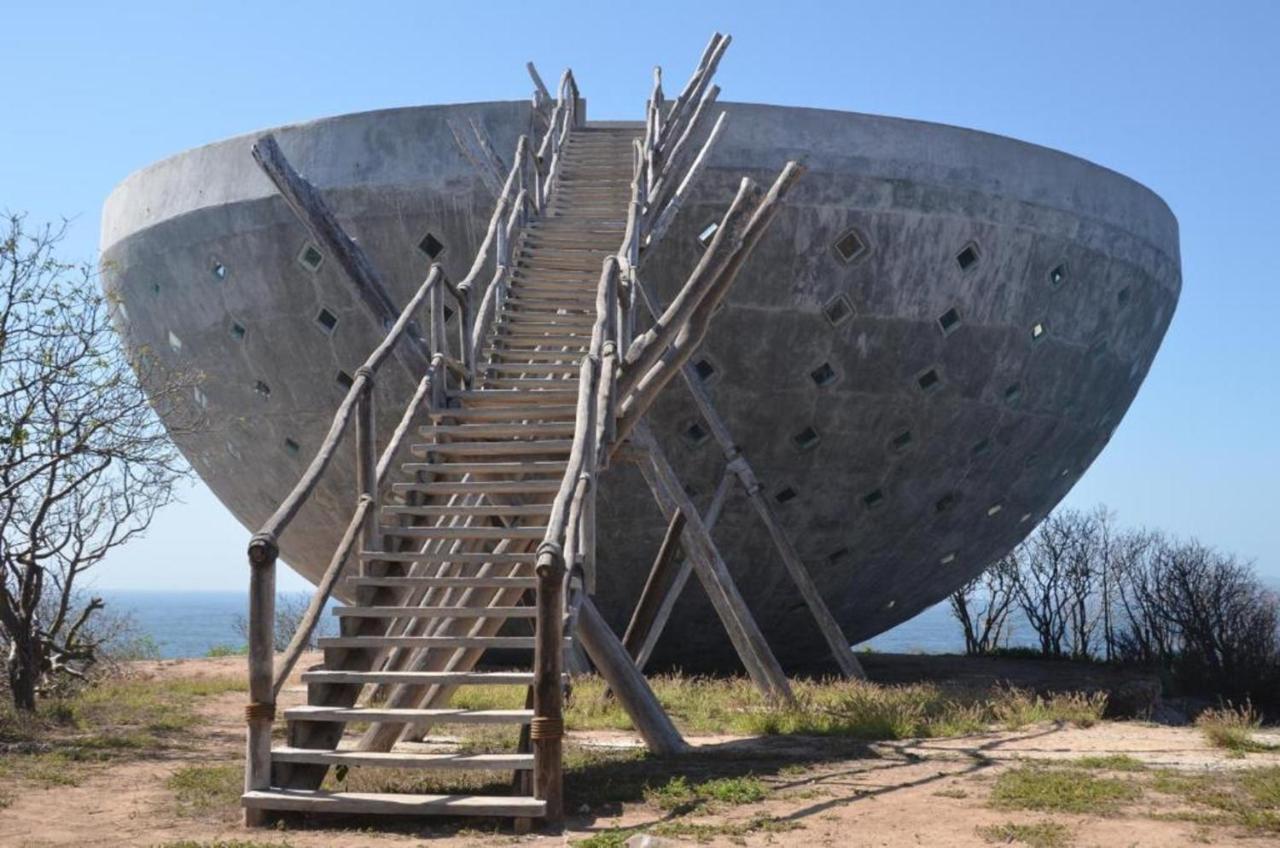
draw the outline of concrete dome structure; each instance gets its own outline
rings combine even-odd
[[[694,365],[760,477],[829,606],[852,642],[874,636],[936,602],[1016,544],[1061,499],[1103,448],[1146,375],[1176,306],[1181,282],[1177,222],[1160,198],[1132,180],[1072,156],[1010,139],[953,127],[870,115],[746,104],[724,104],[727,127],[691,200],[642,269],[650,285],[669,298],[697,258],[705,225],[721,216],[744,172],[767,181],[787,159],[801,159],[809,169],[741,275]],[[248,135],[190,151],[131,175],[106,201],[102,233],[105,287],[123,304],[117,319],[128,344],[206,375],[194,400],[208,412],[210,428],[177,438],[196,470],[239,521],[256,530],[293,485],[326,430],[355,370],[383,333],[255,166]],[[337,117],[273,131],[293,164],[314,183],[383,273],[400,305],[417,289],[433,257],[457,280],[470,265],[492,211],[493,197],[453,140],[448,121],[476,120],[504,155],[531,123],[524,101],[397,109]],[[776,555],[736,493],[714,533],[740,588],[780,660],[793,669],[827,653]],[[626,622],[665,525],[633,468],[621,465],[601,482],[598,606],[619,630]],[[321,573],[353,506],[354,472],[346,455],[281,542],[283,557],[313,581]],[[650,415],[655,431],[702,506],[722,473],[723,459],[682,388],[672,388]],[[653,660],[693,669],[734,667],[733,652],[698,591],[685,594]],[[418,376],[389,369],[376,388],[384,444]]]

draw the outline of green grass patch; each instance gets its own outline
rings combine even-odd
[[[219,658],[237,656],[247,656],[248,652],[248,645],[237,645],[223,644],[211,647],[206,653],[206,657],[211,658]]]
[[[1110,755],[1098,755],[1081,757],[1071,761],[1071,764],[1079,768],[1094,770],[1133,772],[1145,771],[1147,767],[1145,763],[1127,754],[1114,754]]]
[[[1017,843],[1036,848],[1065,848],[1071,841],[1070,832],[1065,825],[1048,821],[1031,824],[1010,823],[981,827],[977,829],[980,836],[990,843],[1005,844]]]
[[[286,842],[270,842],[254,840],[231,840],[205,841],[184,840],[163,843],[156,846],[156,848],[291,848],[291,844]]]
[[[165,785],[174,795],[179,811],[185,815],[204,815],[214,812],[237,811],[244,784],[243,764],[220,764],[215,765],[188,766],[181,768],[168,778]]]
[[[697,784],[691,783],[685,776],[680,775],[655,788],[645,790],[645,801],[660,809],[678,813],[682,813],[701,808],[712,802],[732,806],[759,802],[767,796],[768,791],[764,783],[755,777],[727,777],[714,779]]]
[[[992,790],[992,804],[1000,808],[1052,812],[1085,813],[1106,813],[1141,797],[1141,788],[1131,781],[1101,777],[1081,769],[1068,768],[1060,769],[1037,765],[1024,765],[998,775]]]
[[[1191,812],[1178,813],[1168,817],[1209,825],[1234,825],[1259,833],[1280,834],[1280,766],[1268,766],[1249,769],[1225,770],[1211,774],[1186,774],[1165,770],[1155,773],[1150,785],[1153,790],[1178,797],[1192,808]]]

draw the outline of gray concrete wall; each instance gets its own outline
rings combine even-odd
[[[916,121],[816,110],[727,103],[728,128],[694,198],[644,269],[650,284],[669,297],[697,257],[696,234],[722,211],[743,173],[767,181],[788,158],[802,158],[810,168],[721,312],[705,348],[710,390],[772,494],[795,493],[777,506],[829,602],[854,640],[879,633],[939,599],[1017,542],[1068,490],[1104,446],[1144,378],[1176,305],[1181,280],[1176,221],[1158,196],[1121,175],[1059,152],[988,134]],[[212,431],[182,440],[183,449],[219,497],[251,528],[265,518],[304,467],[343,392],[333,377],[356,367],[380,336],[327,264],[314,274],[295,261],[306,236],[253,167],[246,137],[183,154],[128,178],[107,203],[102,231],[107,285],[124,297],[129,342],[204,369]],[[330,119],[280,130],[283,149],[320,187],[390,279],[402,303],[428,266],[415,246],[428,229],[446,244],[445,265],[460,277],[476,246],[492,205],[441,120],[447,113],[479,115],[505,156],[529,118],[525,104],[503,103],[398,110]],[[784,661],[798,666],[822,644],[740,494],[733,496],[716,534],[746,595]],[[637,473],[624,467],[606,478],[601,506],[601,607],[616,626],[624,623],[663,528]],[[655,426],[702,504],[723,466],[716,445],[690,437],[696,414],[678,386],[669,390],[655,413]],[[348,463],[285,540],[285,555],[303,574],[318,574],[351,507]],[[727,642],[695,587],[655,659],[689,667],[729,665]],[[382,427],[389,430],[411,380],[398,374],[380,385]],[[832,245],[852,228],[866,249],[848,263]],[[839,297],[851,314],[833,326],[823,311]],[[322,307],[340,319],[331,333],[314,321]],[[970,244],[978,258],[965,270],[956,258]],[[945,334],[938,319],[951,309],[960,318]],[[929,392],[916,382],[928,370],[940,378]],[[258,379],[271,385],[269,398],[253,391]],[[818,435],[814,445],[796,443],[807,429]]]

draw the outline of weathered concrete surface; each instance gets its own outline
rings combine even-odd
[[[802,158],[810,169],[744,272],[705,345],[710,391],[767,486],[822,591],[852,640],[864,639],[915,614],[1010,548],[1062,498],[1103,447],[1135,395],[1173,314],[1181,284],[1177,224],[1159,197],[1121,175],[1052,150],[970,130],[868,115],[728,103],[729,123],[699,190],[644,269],[650,284],[669,297],[696,259],[696,233],[721,212],[742,173],[770,178],[788,158]],[[249,159],[250,135],[183,154],[130,177],[108,200],[103,227],[105,281],[127,306],[122,325],[131,344],[201,368],[213,430],[179,440],[201,476],[247,527],[262,522],[304,468],[343,392],[335,377],[356,367],[381,335],[327,262],[313,273],[297,261],[307,238]],[[459,279],[479,242],[493,202],[449,135],[445,118],[477,116],[505,152],[530,120],[523,102],[395,110],[340,117],[277,131],[284,151],[321,189],[405,302],[428,266],[417,246],[429,230],[446,246],[440,261]],[[824,648],[741,493],[731,496],[716,533],[739,584],[783,662],[798,665]],[[637,472],[622,467],[606,478],[600,509],[600,609],[621,628],[664,528]],[[283,542],[285,556],[302,574],[318,576],[352,505],[353,481],[349,462],[340,468]],[[707,500],[724,464],[714,442],[692,439],[693,406],[677,385],[659,402],[654,426],[701,503]],[[729,645],[696,587],[681,603],[654,661],[700,668],[731,664]],[[379,385],[380,426],[389,433],[412,381],[390,369]],[[833,245],[852,228],[865,249],[846,263]],[[838,297],[850,314],[833,324],[823,313]],[[330,332],[316,320],[322,308],[339,319]],[[928,391],[917,381],[931,371],[938,379]],[[964,268],[958,258],[969,246],[976,258]]]

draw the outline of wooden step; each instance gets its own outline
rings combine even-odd
[[[496,437],[527,437],[532,438],[544,436],[572,435],[574,428],[574,421],[527,423],[523,422],[471,423],[444,425],[423,425],[419,429],[423,435],[431,436],[477,438]],[[570,371],[574,368],[570,366],[559,370]],[[532,365],[516,367],[535,368]]]
[[[286,747],[272,748],[271,754],[273,763],[289,763],[397,768],[417,768],[451,770],[527,770],[533,768],[533,754],[495,753],[473,754],[359,751],[340,750],[334,751]]]
[[[492,405],[507,404],[575,404],[576,410],[577,390],[549,390],[541,392],[528,392],[516,390],[475,390],[458,392],[453,395],[464,404],[488,404]]]
[[[400,505],[384,505],[381,510],[383,515],[390,516],[440,517],[459,516],[514,517],[551,514],[551,504],[498,505],[487,504],[471,504],[467,505],[424,505],[420,506]]]
[[[476,408],[452,408],[441,414],[460,420],[543,420],[565,418],[573,419],[576,415],[576,404],[552,404],[537,406],[521,403],[507,407],[503,407],[487,405]],[[553,355],[581,355],[563,352],[545,351],[529,351],[530,356]]]
[[[487,563],[498,564],[510,564],[535,563],[537,556],[536,551],[503,553],[481,552],[423,552],[401,551],[396,552],[374,551],[361,551],[358,555],[360,560],[368,562],[424,563],[429,564],[443,563],[483,565]]]
[[[575,361],[560,363],[508,362],[498,363],[490,363],[480,367],[483,372],[512,373],[523,373],[528,374],[539,373],[564,375],[577,374],[580,369],[580,363]]]
[[[366,577],[350,577],[345,580],[349,585],[360,586],[426,588],[435,587],[470,587],[532,589],[537,587],[536,577],[470,576],[448,576]]]
[[[521,796],[442,795],[351,792],[330,792],[314,790],[272,788],[245,792],[241,798],[242,806],[253,809],[353,815],[419,815],[506,817],[542,817],[545,813],[545,802],[536,798]]]
[[[362,636],[358,637],[321,637],[318,641],[319,648],[358,649],[372,650],[398,647],[419,649],[440,648],[476,648],[509,650],[535,648],[535,636],[494,636],[490,637],[468,636]],[[565,639],[565,645],[569,644],[571,640]]]
[[[333,613],[340,618],[380,619],[395,618],[536,618],[536,609],[531,606],[504,607],[500,606],[480,606],[476,607],[458,606],[351,606],[334,608]]]
[[[389,526],[379,526],[379,532],[383,535],[398,538],[408,538],[428,540],[463,539],[494,540],[541,540],[545,535],[545,527],[441,526],[411,527]]]
[[[530,672],[463,672],[373,671],[362,672],[337,670],[304,671],[300,677],[303,683],[356,685],[375,684],[398,685],[507,685],[528,686],[534,682],[534,674]]]
[[[466,474],[553,474],[562,473],[567,467],[567,461],[526,460],[528,461],[504,462],[500,461],[488,462],[435,463],[427,462],[406,462],[401,464],[401,469],[408,473],[429,473],[439,476],[458,476]]]
[[[288,708],[284,712],[284,719],[292,721],[358,722],[427,722],[443,724],[528,724],[533,716],[533,710],[490,710],[390,708],[370,707],[347,708],[306,705]]]
[[[417,444],[411,445],[411,452],[417,456],[424,456],[429,453],[456,455],[485,455],[498,456],[560,454],[568,453],[572,446],[572,440],[545,439],[536,441],[514,440],[509,441],[467,442]],[[554,392],[544,392],[549,395]]]

